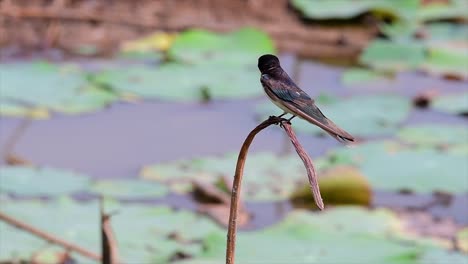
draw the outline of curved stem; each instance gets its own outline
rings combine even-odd
[[[234,264],[235,246],[236,235],[237,225],[237,219],[239,199],[241,190],[241,183],[243,175],[244,166],[247,156],[248,150],[254,138],[260,131],[273,124],[278,124],[285,120],[285,119],[275,116],[271,116],[259,125],[249,133],[242,146],[239,154],[236,167],[231,195],[230,214],[229,219],[227,239],[226,258],[226,264]]]
[[[279,124],[285,130],[297,152],[304,164],[307,171],[309,181],[314,197],[317,206],[322,210],[324,209],[324,205],[321,196],[315,170],[311,159],[298,140],[290,125],[289,121],[283,118],[274,116],[271,116],[259,125],[249,133],[242,146],[238,158],[233,183],[231,195],[231,200],[229,221],[228,228],[226,254],[226,264],[234,264],[235,254],[235,246],[237,223],[238,207],[241,190],[241,185],[243,174],[244,166],[247,156],[248,150],[254,138],[260,131],[273,124]]]

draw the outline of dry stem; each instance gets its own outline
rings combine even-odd
[[[0,220],[2,220],[9,224],[26,231],[45,240],[63,247],[68,250],[73,251],[84,256],[96,261],[102,261],[100,256],[81,247],[61,239],[54,236],[54,235],[50,234],[38,229],[18,220],[11,217],[1,212],[0,213]]]
[[[103,198],[101,196],[100,201],[100,208],[101,230],[101,235],[102,257],[102,264],[119,264],[119,258],[117,242],[115,235],[111,226],[111,214],[104,212]]]
[[[320,193],[315,171],[314,167],[310,158],[303,148],[300,144],[291,127],[290,123],[286,119],[273,116],[271,116],[250,132],[243,144],[240,151],[237,162],[236,167],[231,195],[231,203],[227,238],[226,259],[226,264],[234,264],[236,232],[237,226],[237,219],[239,199],[241,191],[241,185],[243,174],[244,166],[247,156],[249,148],[254,138],[260,131],[273,124],[280,124],[284,129],[288,135],[298,154],[304,163],[315,200],[318,207],[323,211],[324,205]]]

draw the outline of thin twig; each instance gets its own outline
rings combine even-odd
[[[285,130],[295,147],[298,154],[304,162],[317,206],[322,210],[324,208],[317,181],[314,167],[310,158],[298,141],[289,123],[286,119],[273,116],[271,116],[250,132],[242,146],[238,158],[233,183],[231,195],[231,203],[227,238],[226,257],[226,264],[234,264],[235,252],[235,246],[237,223],[237,219],[239,199],[241,191],[241,183],[243,175],[244,166],[247,156],[249,148],[254,138],[260,131],[273,124],[280,124]]]
[[[18,220],[11,217],[1,212],[0,213],[0,220],[2,220],[9,224],[26,231],[45,240],[63,247],[68,250],[73,251],[90,259],[97,261],[101,261],[101,257],[99,255],[89,251],[88,250],[56,237],[54,235],[50,234],[38,229]]]

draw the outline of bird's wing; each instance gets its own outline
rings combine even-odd
[[[283,100],[284,105],[293,112],[302,118],[318,126],[323,129],[339,141],[354,141],[354,137],[339,127],[326,117],[315,104],[313,99],[300,89],[293,83],[291,84],[286,84],[281,82],[274,82],[272,86],[271,83],[268,87],[279,99]]]
[[[266,82],[263,83],[263,79],[262,82],[265,86],[265,83],[269,89],[279,98],[285,101],[290,101],[292,102],[300,99],[308,101],[311,100],[313,103],[313,99],[310,96],[295,85],[291,80],[287,79],[286,79],[281,82],[280,81]]]

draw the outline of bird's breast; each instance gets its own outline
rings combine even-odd
[[[289,109],[285,107],[280,99],[270,90],[268,86],[262,83],[263,89],[266,94],[271,101],[278,107],[284,111],[288,113],[293,114]]]

